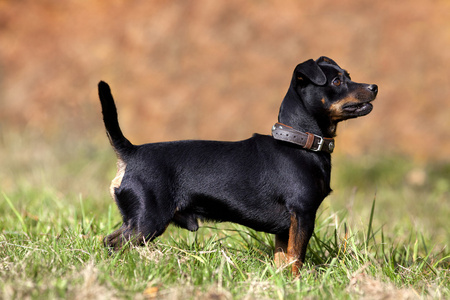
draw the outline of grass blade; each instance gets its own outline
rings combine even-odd
[[[21,224],[24,232],[27,233],[27,228],[22,216],[21,215],[15,208],[13,204],[7,195],[3,192],[2,193],[2,194],[4,198],[14,213]]]
[[[369,241],[372,236],[372,225],[374,213],[376,200],[376,193],[372,204],[372,206],[370,216],[368,227],[367,238],[366,243],[367,245]]]

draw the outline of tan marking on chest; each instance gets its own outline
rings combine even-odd
[[[110,191],[111,195],[115,200],[115,188],[119,188],[121,184],[123,177],[125,173],[126,166],[125,162],[121,159],[119,158],[117,162],[117,172],[115,177],[112,181],[110,187]]]

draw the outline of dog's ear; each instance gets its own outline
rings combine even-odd
[[[325,75],[321,69],[315,61],[311,59],[308,60],[300,64],[295,68],[294,75],[294,79],[301,82],[303,80],[307,79],[309,80],[316,85],[323,85],[325,84],[327,79]]]
[[[336,66],[340,68],[338,64],[333,60],[330,58],[323,56],[322,56],[316,60],[316,63],[319,64],[330,64]]]

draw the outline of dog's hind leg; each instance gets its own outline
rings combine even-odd
[[[166,229],[175,212],[167,207],[158,207],[155,196],[148,192],[145,198],[145,193],[126,188],[118,188],[114,193],[116,201],[122,215],[123,223],[121,227],[104,239],[105,246],[112,248],[116,251],[121,249],[125,244],[130,243],[134,245],[142,245],[146,242],[148,242],[161,235]]]

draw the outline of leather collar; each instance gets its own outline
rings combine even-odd
[[[291,127],[281,123],[276,123],[272,128],[272,135],[275,139],[288,142],[299,145],[304,148],[308,150],[315,151],[323,151],[328,153],[332,153],[335,147],[334,139],[330,138],[326,138],[310,133],[306,132],[306,133],[296,130]]]

